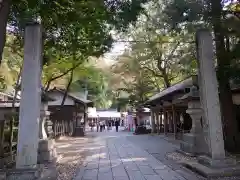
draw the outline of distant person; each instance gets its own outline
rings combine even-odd
[[[100,124],[101,123],[97,122],[97,133],[99,130]]]
[[[103,122],[101,120],[100,125],[100,132],[102,132],[103,128]]]
[[[103,121],[103,129],[105,132],[106,126],[106,121]]]
[[[92,132],[93,130],[93,124],[94,123],[90,122],[89,125],[91,129]]]
[[[115,122],[116,132],[118,132],[119,122],[117,119]]]
[[[107,126],[108,124],[108,130],[111,130],[111,121],[109,119]]]
[[[134,124],[136,128],[138,125],[136,116],[134,119]]]

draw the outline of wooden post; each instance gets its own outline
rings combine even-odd
[[[66,135],[64,133],[64,120],[62,120],[61,123],[61,132],[62,136]]]
[[[171,133],[174,133],[174,129],[172,128],[174,128],[173,117],[173,111],[172,110],[169,112],[171,115],[169,119],[169,129]]]
[[[159,130],[160,128],[160,134],[162,130],[161,127],[162,123],[163,124],[162,111],[161,109],[160,111],[160,125]]]
[[[167,132],[167,113],[165,108],[163,108],[164,120],[164,133],[166,136]]]
[[[161,133],[160,132],[160,128],[159,117],[159,111],[157,110],[155,114],[155,116],[157,127],[157,134]]]
[[[1,159],[4,155],[4,132],[5,120],[2,120],[1,118],[0,123],[0,157]],[[3,164],[1,164],[0,167],[3,167],[1,165]]]
[[[176,115],[176,110],[174,104],[172,104],[172,115],[173,125],[174,137],[176,140],[177,136],[177,128]]]
[[[155,133],[156,129],[155,122],[155,114],[152,108],[151,111],[151,121],[152,133]]]
[[[170,128],[170,113],[168,109],[166,112],[167,115],[166,116],[167,130],[167,132],[171,133]]]

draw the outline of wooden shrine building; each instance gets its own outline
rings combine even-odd
[[[48,108],[51,113],[50,118],[53,123],[53,127],[54,135],[55,137],[63,135],[78,136],[83,136],[84,134],[85,129],[85,125],[87,118],[87,109],[88,107],[93,105],[92,101],[88,100],[85,99],[73,93],[67,93],[67,95],[63,106],[61,106],[62,100],[65,94],[65,90],[55,88],[47,92],[49,96],[55,99],[56,100],[48,103]]]

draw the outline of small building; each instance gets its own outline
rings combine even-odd
[[[205,122],[203,114],[201,107],[200,98],[200,94],[198,88],[198,76],[192,76],[154,95],[149,100],[145,102],[145,106],[151,108],[151,120],[152,132],[162,132],[166,135],[170,136],[173,135],[173,138],[182,139],[181,148],[184,152],[193,153],[192,154],[205,152],[206,143],[204,139]],[[238,108],[240,104],[240,88],[236,88],[232,90],[232,96],[233,102],[236,108]],[[236,116],[240,117],[240,113],[238,111]],[[198,142],[198,147],[196,144],[196,138]],[[240,118],[236,120],[240,122]]]
[[[68,92],[66,95],[66,98],[64,103],[62,107],[61,103],[65,95],[65,90],[55,88],[49,91],[48,92],[48,96],[56,100],[48,103],[48,108],[51,113],[50,118],[53,123],[53,129],[55,138],[56,137],[64,135],[75,136],[83,136],[84,134],[85,129],[85,125],[87,118],[87,111],[88,107],[93,105],[92,101],[84,99],[81,95],[82,94],[77,95],[76,93],[72,93]]]
[[[191,128],[192,125],[190,116],[186,113],[187,108],[188,110],[188,105],[186,102],[182,102],[179,98],[180,98],[184,95],[190,91],[190,89],[193,85],[193,84],[197,83],[197,77],[193,76],[174,85],[160,92],[153,96],[145,103],[151,110],[151,118],[156,120],[151,122],[153,132],[154,131],[158,131],[160,126],[163,125],[165,134],[169,133],[173,133],[176,135],[177,132],[182,132],[180,133],[188,132]],[[162,118],[158,120],[157,119],[157,118]],[[159,117],[157,113],[159,113]]]

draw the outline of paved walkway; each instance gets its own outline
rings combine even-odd
[[[187,180],[201,180],[206,179],[201,176],[184,167],[181,161],[185,161],[189,158],[175,151],[179,149],[180,145],[179,143],[175,143],[169,142],[167,138],[163,135],[153,135],[155,136],[149,135],[139,135],[137,136],[132,136],[126,137],[129,141],[143,150],[144,150],[150,154],[162,163],[179,174]]]
[[[77,175],[74,180],[186,180],[186,178],[179,173],[172,169],[168,166],[158,160],[142,148],[128,140],[128,138],[132,139],[133,136],[128,133],[121,132],[115,133],[117,132],[91,132],[90,134],[95,137],[93,142],[84,149],[88,152],[86,158],[84,161],[83,166],[80,167]],[[199,178],[196,178],[188,180],[194,180]]]

